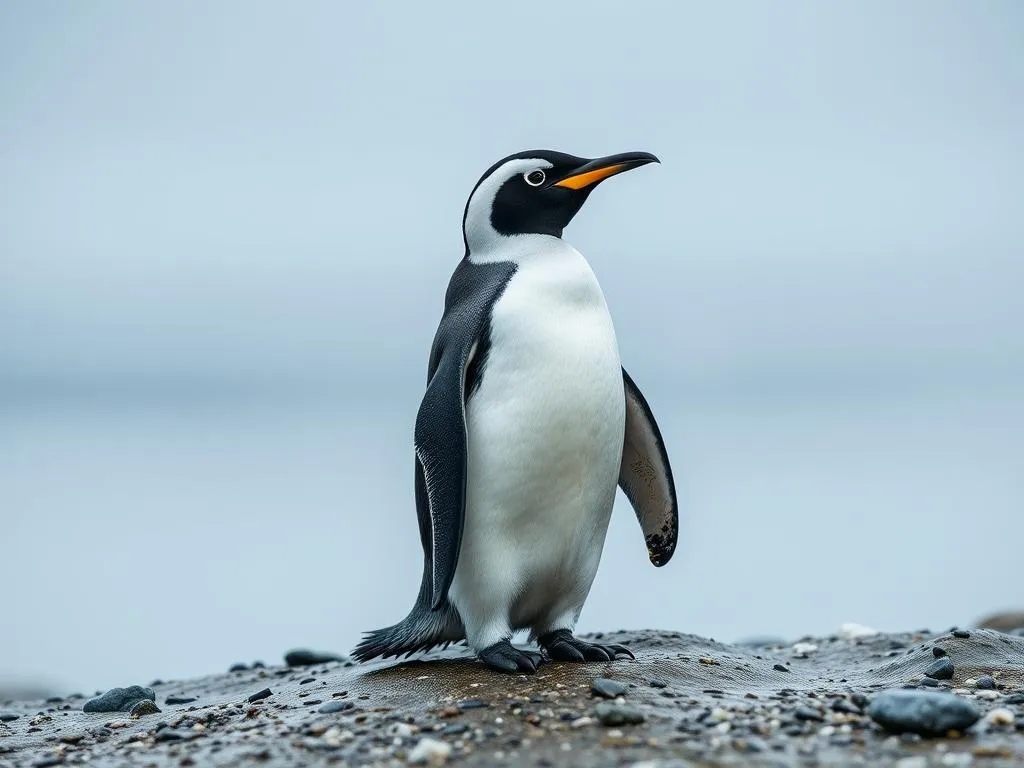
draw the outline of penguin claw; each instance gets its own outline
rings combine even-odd
[[[478,658],[491,668],[495,670],[507,673],[535,673],[543,660],[542,654],[536,652],[520,650],[511,645],[510,641],[500,641],[484,649],[478,653]]]
[[[635,657],[629,649],[619,644],[603,644],[589,643],[574,637],[569,630],[564,629],[547,633],[539,638],[539,643],[544,650],[548,658],[558,661],[582,661],[605,662],[614,661],[619,654],[627,655],[635,661]]]

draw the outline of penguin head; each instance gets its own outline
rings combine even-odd
[[[561,237],[564,229],[580,209],[593,189],[603,180],[617,174],[658,160],[654,155],[644,152],[631,152],[590,159],[549,150],[532,150],[518,153],[500,160],[485,172],[472,191],[465,207],[463,230],[467,254],[478,253],[497,247],[506,239],[526,235],[544,235]]]

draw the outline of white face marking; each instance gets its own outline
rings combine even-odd
[[[493,202],[502,185],[511,178],[538,169],[544,170],[553,167],[549,161],[538,158],[527,158],[508,161],[496,169],[482,181],[473,193],[467,206],[464,230],[472,261],[489,261],[488,252],[507,244],[514,236],[501,235],[491,224],[491,215]]]

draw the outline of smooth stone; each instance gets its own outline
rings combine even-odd
[[[776,663],[773,667],[773,671],[783,672],[787,673],[791,671],[788,668],[782,664]]]
[[[485,708],[489,707],[490,704],[479,699],[466,699],[455,702],[458,709],[463,711],[472,709]]]
[[[940,684],[938,680],[930,677],[923,677],[918,684],[923,687],[938,687]]]
[[[161,711],[154,702],[148,699],[144,699],[137,702],[129,711],[130,716],[137,718],[143,716],[153,714],[160,713]]]
[[[940,680],[950,680],[954,675],[954,666],[951,660],[947,657],[943,657],[936,660],[925,669],[924,674],[929,677]]]
[[[897,689],[882,692],[874,697],[867,709],[867,714],[877,723],[887,730],[899,733],[908,732],[926,736],[941,736],[952,730],[963,732],[979,720],[981,711],[974,703],[958,697],[953,694],[916,690]]]
[[[168,696],[165,700],[165,704],[169,706],[190,704],[191,703],[197,701],[197,697],[190,697]]]
[[[250,668],[246,663],[235,663],[230,666],[228,670],[229,673],[239,672],[246,671]]]
[[[933,656],[936,658],[941,658],[947,656],[947,652],[943,649],[935,645],[932,649]]]
[[[307,666],[324,663],[339,661],[348,661],[347,657],[333,653],[300,648],[291,650],[285,654],[284,659],[285,663],[290,667],[299,666]]]
[[[273,695],[271,689],[267,688],[253,694],[248,697],[248,702],[253,703],[267,698]]]
[[[324,704],[318,710],[319,713],[327,714],[341,712],[354,708],[354,704],[349,701],[331,701]]]
[[[804,706],[800,706],[793,712],[795,719],[802,721],[813,721],[820,722],[824,719],[821,713],[809,707]]]
[[[595,678],[592,682],[591,689],[592,693],[605,698],[610,699],[625,695],[627,691],[627,686],[619,682],[605,678]]]
[[[169,727],[165,727],[158,730],[155,735],[156,742],[163,742],[186,741],[194,738],[195,734],[192,732]]]
[[[951,636],[961,639],[967,639],[971,637],[970,631],[957,629],[951,632]]]
[[[645,715],[633,705],[617,701],[602,701],[596,705],[595,712],[601,724],[607,726],[613,726],[644,723]]]
[[[10,722],[18,719],[22,716],[17,713],[6,711],[0,711],[0,722]]]
[[[978,689],[989,690],[996,690],[996,684],[994,678],[989,675],[982,675],[977,678],[976,684]]]
[[[141,700],[147,699],[155,702],[155,693],[152,689],[139,686],[130,686],[126,688],[113,688],[100,696],[85,703],[82,711],[89,712],[113,712],[128,711]]]
[[[411,764],[444,763],[452,751],[452,746],[443,741],[427,737],[423,737],[409,753],[407,761]]]

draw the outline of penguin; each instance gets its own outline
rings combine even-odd
[[[415,495],[424,563],[420,590],[411,613],[396,625],[366,633],[352,654],[359,661],[407,655],[463,640],[486,666],[505,673],[534,673],[543,661],[610,661],[633,654],[623,645],[586,642],[572,634],[600,563],[617,488],[621,487],[636,513],[653,566],[664,566],[673,555],[679,530],[676,490],[665,445],[650,406],[622,364],[611,316],[596,276],[584,256],[561,237],[596,186],[614,175],[660,161],[644,151],[590,159],[550,150],[532,150],[510,155],[491,166],[473,187],[463,212],[464,255],[452,274],[429,357],[426,388],[414,423]],[[542,653],[512,645],[512,636],[525,629]]]

